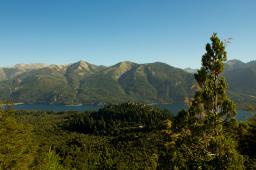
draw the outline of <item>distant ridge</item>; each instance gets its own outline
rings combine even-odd
[[[131,100],[149,103],[164,103],[183,102],[184,98],[194,93],[191,89],[194,79],[193,74],[197,70],[192,68],[183,69],[177,68],[164,63],[157,62],[144,64],[139,64],[128,61],[124,61],[108,67],[104,66],[98,66],[82,60],[75,63],[62,65],[30,64],[19,64],[9,68],[0,68],[0,100],[10,100],[14,102],[31,103],[47,102],[48,103],[79,104],[84,103],[118,103]],[[238,60],[228,60],[225,65],[225,70],[224,74],[229,84],[229,93],[235,100],[240,102],[247,101],[256,100],[256,61],[245,63]]]
[[[187,68],[186,68],[183,70],[189,73],[196,73],[197,71],[197,69]]]
[[[43,68],[49,66],[47,64],[39,63],[33,63],[31,64],[16,64],[14,67],[14,68],[27,70],[30,69],[38,69]]]

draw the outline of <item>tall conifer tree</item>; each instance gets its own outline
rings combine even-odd
[[[172,154],[171,162],[172,166],[193,169],[222,169],[243,168],[243,160],[236,150],[236,143],[226,131],[227,127],[234,125],[236,121],[235,119],[236,111],[234,103],[227,97],[227,85],[223,76],[224,64],[227,58],[227,54],[225,50],[225,44],[218,38],[215,32],[211,37],[211,43],[206,43],[206,52],[202,57],[202,68],[194,75],[197,82],[197,90],[189,105],[189,110],[180,112],[180,114],[176,119],[178,123],[184,125],[177,125],[178,129],[173,129],[177,131],[171,135],[172,142],[169,142]]]

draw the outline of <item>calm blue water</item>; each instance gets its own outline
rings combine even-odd
[[[71,105],[53,104],[17,104],[19,105],[15,105],[14,108],[16,110],[27,110],[44,111],[52,111],[56,112],[67,111],[96,111],[103,107],[103,106],[96,105],[92,104],[80,105]]]
[[[161,109],[165,109],[173,112],[175,117],[176,114],[177,116],[177,114],[181,109],[185,108],[185,105],[183,104],[177,104],[173,105],[169,104],[158,104],[157,107],[159,107]],[[255,114],[256,116],[256,112],[252,112],[244,110],[238,110],[237,112],[237,116],[236,116],[239,121],[243,121],[248,119],[254,116]]]
[[[90,104],[76,106],[72,106],[57,104],[18,104],[20,105],[15,105],[14,108],[16,110],[28,110],[47,111],[52,111],[56,112],[65,111],[96,111],[103,107],[103,106],[96,105]],[[157,104],[153,106],[155,106],[161,109],[165,109],[170,111],[174,113],[175,116],[177,114],[179,110],[183,109],[185,106],[182,104]],[[245,120],[251,117],[256,114],[248,111],[242,110],[238,110],[237,119],[243,121],[241,120]]]

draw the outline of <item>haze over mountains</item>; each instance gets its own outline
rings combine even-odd
[[[43,102],[52,103],[77,104],[84,103],[99,103],[122,102],[130,100],[139,101],[150,103],[165,103],[182,102],[186,96],[191,96],[193,93],[192,87],[194,80],[193,73],[197,70],[191,69],[184,69],[176,68],[166,64],[157,62],[155,63],[141,64],[125,61],[109,67],[93,65],[85,61],[80,61],[76,63],[64,65],[26,64],[20,64],[10,68],[0,68],[0,99],[14,102],[33,103]],[[238,60],[231,60],[226,62],[224,74],[229,84],[229,92],[232,98],[237,102],[246,101],[256,101],[256,61],[245,63]]]

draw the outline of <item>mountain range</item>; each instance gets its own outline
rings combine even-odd
[[[93,65],[85,61],[80,61],[72,64],[62,65],[30,64],[19,64],[9,68],[0,68],[0,100],[7,101],[27,103],[39,103],[43,102],[52,103],[72,104],[89,103],[117,103],[131,100],[149,103],[169,103],[182,102],[186,96],[190,97],[194,92],[191,88],[194,82],[193,74],[197,69],[182,69],[171,66],[167,64],[158,62],[146,64],[139,64],[127,61],[121,62],[109,67]],[[252,61],[247,63],[237,60],[230,60],[225,63],[225,68],[224,75],[229,85],[229,93],[236,102],[247,102],[256,101],[256,61]]]

